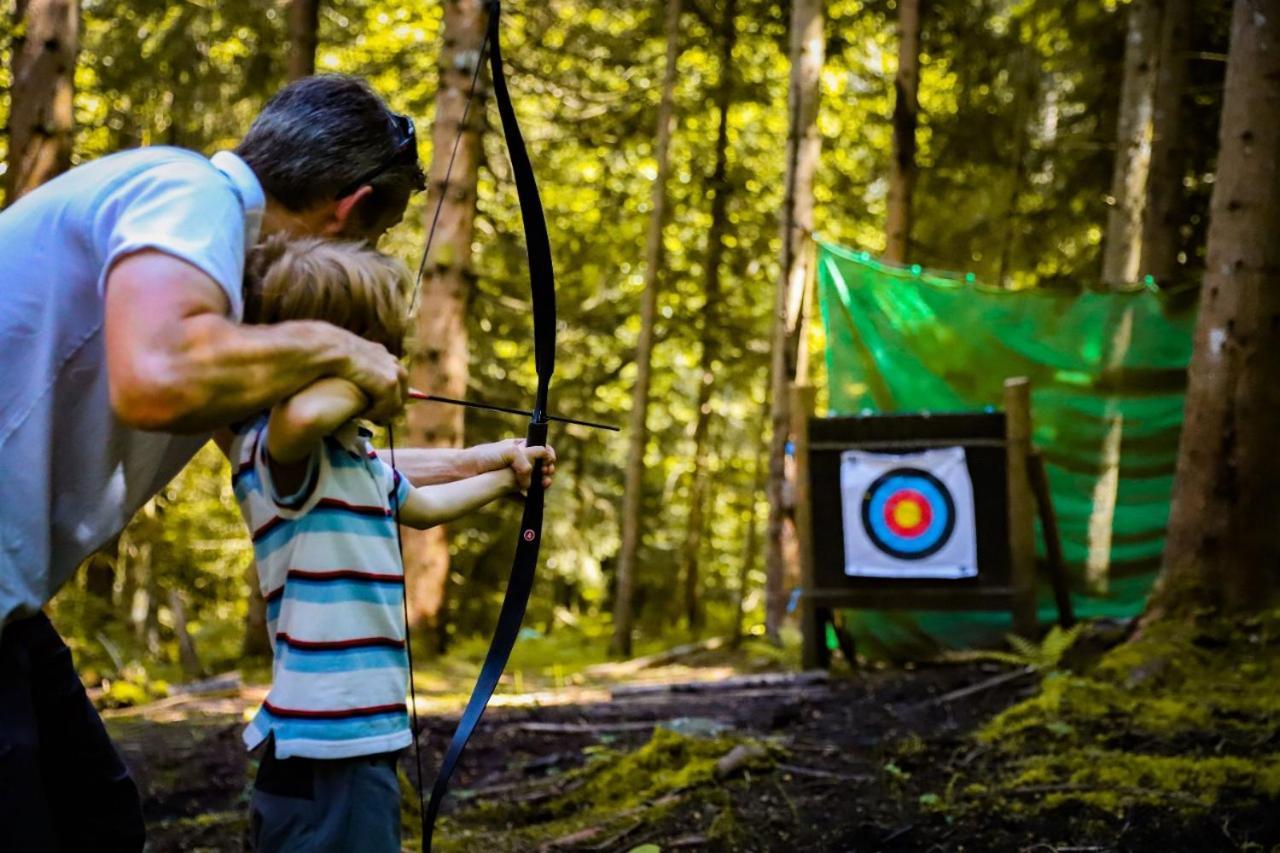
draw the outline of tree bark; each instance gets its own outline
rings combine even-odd
[[[1140,275],[1153,277],[1157,282],[1168,282],[1176,272],[1182,208],[1185,151],[1181,139],[1181,106],[1187,79],[1187,66],[1191,21],[1191,0],[1164,0],[1158,54],[1158,67],[1153,107],[1151,157],[1142,238]]]
[[[249,587],[249,596],[241,650],[242,658],[268,658],[271,654],[270,638],[268,632],[267,607],[259,582],[256,562],[251,561],[246,571],[246,581]]]
[[[1280,429],[1280,273],[1280,109],[1280,0],[1235,0],[1221,124],[1218,166],[1211,202],[1206,272],[1202,290],[1163,570],[1151,602],[1149,618],[1181,614],[1205,607],[1234,611],[1257,611],[1272,606],[1280,589],[1280,539],[1274,530],[1280,514],[1280,457],[1274,450]]]
[[[1086,587],[1092,594],[1105,595],[1109,587],[1115,512],[1117,505],[1125,424],[1118,396],[1108,397],[1102,418],[1106,425],[1099,454],[1099,467],[1093,491],[1087,534],[1087,548],[1085,570]],[[1116,301],[1107,315],[1107,325],[1111,332],[1106,344],[1102,376],[1112,386],[1118,384],[1133,341],[1134,311],[1132,304]]]
[[[204,668],[199,656],[194,640],[190,635],[183,596],[179,590],[171,588],[168,593],[168,601],[173,623],[173,629],[178,643],[180,662],[185,676],[190,679],[198,678],[204,674]]]
[[[920,46],[920,0],[898,0],[898,68],[895,80],[895,103],[893,115],[893,144],[887,201],[886,243],[885,258],[896,263],[904,263],[908,257],[912,219],[912,201],[917,174],[915,157],[918,116],[919,60]]]
[[[88,558],[83,565],[87,606],[82,617],[84,622],[82,629],[86,635],[91,636],[104,627],[115,615],[114,596],[119,560],[119,548],[120,536],[118,535]]]
[[[678,58],[680,52],[679,27],[682,10],[682,0],[667,0],[664,16],[666,47],[665,68],[658,111],[655,156],[657,173],[652,188],[652,201],[646,242],[641,311],[641,326],[636,353],[636,377],[629,420],[629,438],[622,512],[621,544],[617,566],[614,608],[614,630],[610,648],[615,655],[630,656],[632,647],[634,578],[642,530],[644,456],[648,441],[647,416],[651,379],[651,365],[664,227],[666,223],[667,183],[669,171],[669,151],[674,122],[674,91]]]
[[[424,213],[427,228],[442,195],[444,200],[422,287],[417,324],[417,350],[412,353],[410,374],[414,386],[442,396],[465,398],[469,375],[466,307],[470,290],[471,251],[476,205],[484,95],[484,79],[479,79],[466,127],[460,127],[476,64],[484,60],[480,53],[488,18],[482,0],[461,0],[445,5],[441,77],[436,104],[430,186]],[[439,649],[444,650],[444,612],[450,561],[447,527],[439,526],[423,531],[403,529],[410,621],[415,629],[434,631]],[[423,405],[409,408],[406,444],[417,446],[462,447],[464,437],[464,409],[455,406]],[[445,180],[457,133],[462,132],[447,186]]]
[[[20,197],[70,167],[74,130],[74,74],[78,49],[79,9],[76,0],[17,0],[12,14],[16,35],[12,45],[8,163],[5,178],[6,204],[11,204]]]
[[[765,485],[764,476],[767,469],[766,461],[757,453],[755,460],[755,471],[753,477],[753,488],[747,498],[744,514],[744,519],[747,531],[746,543],[740,566],[733,611],[735,615],[731,640],[731,647],[736,649],[740,646],[744,636],[744,627],[746,592],[750,579],[751,572],[757,564],[759,531],[757,504],[757,497]]]
[[[712,194],[705,275],[705,296],[701,320],[699,382],[689,520],[682,552],[682,574],[684,578],[684,608],[686,624],[695,635],[703,625],[699,588],[699,557],[705,525],[704,513],[709,476],[707,444],[713,412],[712,401],[715,373],[719,360],[721,269],[725,248],[724,240],[728,222],[727,210],[730,188],[727,173],[729,116],[732,105],[733,83],[733,52],[736,42],[736,0],[725,0],[721,30],[720,77],[715,96],[718,121],[713,170],[709,182]]]
[[[320,0],[290,0],[288,12],[288,26],[289,48],[287,64],[287,76],[290,81],[314,74],[318,39]]]
[[[812,235],[814,206],[813,183],[821,145],[817,127],[820,76],[824,59],[823,13],[821,0],[794,0],[790,26],[791,79],[789,89],[790,128],[788,133],[784,204],[781,235],[782,257],[779,286],[775,296],[770,375],[769,519],[767,530],[766,590],[766,630],[770,640],[777,643],[786,608],[785,581],[789,570],[783,544],[784,530],[790,511],[787,497],[786,456],[790,419],[788,387],[796,379],[796,362],[802,336],[811,255],[804,250]]]
[[[1138,280],[1146,191],[1151,160],[1152,120],[1155,95],[1162,0],[1133,0],[1129,11],[1123,76],[1117,130],[1117,141],[1103,258],[1103,281],[1112,288],[1118,288]]]

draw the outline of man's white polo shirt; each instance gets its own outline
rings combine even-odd
[[[104,289],[107,272],[122,257],[143,250],[157,250],[186,261],[208,274],[227,293],[231,318],[241,318],[243,265],[246,251],[257,239],[265,204],[263,190],[247,164],[227,151],[209,158],[183,149],[158,147],[122,152],[73,169],[25,196],[0,214],[0,623],[38,612],[85,558],[119,532],[138,508],[165,486],[209,437],[136,431],[115,419],[109,402],[103,337]]]

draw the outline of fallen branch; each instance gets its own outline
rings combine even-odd
[[[638,697],[670,693],[709,693],[742,691],[758,689],[779,688],[789,689],[825,685],[829,679],[826,670],[814,670],[798,673],[781,673],[731,677],[714,681],[682,682],[663,684],[624,685],[610,690],[613,699]]]
[[[572,792],[587,783],[585,779],[564,779],[558,776],[557,779],[543,779],[521,783],[510,783],[502,785],[491,785],[486,788],[464,789],[454,795],[457,799],[464,800],[479,799],[502,794],[504,799],[513,803],[533,803]]]
[[[876,777],[871,774],[862,774],[844,773],[789,764],[778,764],[777,769],[794,775],[853,782],[869,782],[874,781]]]
[[[933,707],[973,696],[1036,673],[1036,668],[1028,666],[1011,672],[1006,672],[980,682],[950,692],[925,703],[928,707]]]
[[[606,723],[557,723],[529,721],[512,724],[513,728],[528,732],[556,734],[589,734],[601,732],[619,732],[648,730],[660,725],[662,721],[641,721]]]
[[[666,665],[699,652],[718,650],[727,644],[726,638],[718,637],[702,641],[673,647],[667,650],[649,655],[630,659],[625,661],[599,664],[586,668],[583,672],[589,676],[619,676],[635,674],[642,670]]]

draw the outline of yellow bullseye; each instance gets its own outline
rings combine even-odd
[[[893,510],[893,519],[898,527],[909,530],[916,527],[922,521],[923,515],[921,506],[915,500],[905,500],[898,503]]]

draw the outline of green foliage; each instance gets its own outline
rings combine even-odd
[[[87,572],[81,572],[52,602],[50,612],[75,655],[85,681],[92,685],[104,678],[114,686],[104,700],[109,704],[129,704],[163,695],[155,683],[190,680],[200,674],[182,672],[171,596],[182,597],[189,633],[208,672],[219,672],[239,665],[248,590],[246,580],[252,550],[233,500],[227,463],[213,445],[207,445],[185,470],[140,512],[121,537],[113,557],[108,560],[110,577],[107,589],[92,589]]]
[[[1053,672],[1059,668],[1063,659],[1079,638],[1085,623],[1079,623],[1068,630],[1054,624],[1039,644],[1013,634],[1005,635],[1012,649],[1011,653],[991,650],[949,653],[946,657],[955,660],[991,660],[1019,667],[1034,669],[1039,672]]]

